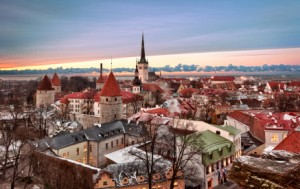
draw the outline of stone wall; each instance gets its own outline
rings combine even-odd
[[[40,108],[42,106],[46,107],[54,103],[54,95],[55,91],[53,90],[37,90],[36,95],[36,108]]]

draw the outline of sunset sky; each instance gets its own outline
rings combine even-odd
[[[98,67],[99,62],[103,62],[106,67],[110,67],[110,60],[112,56],[113,67],[134,67],[136,59],[140,55],[141,36],[144,31],[146,54],[151,66],[156,67],[167,65],[175,65],[179,63],[204,65],[226,65],[230,64],[239,65],[286,64],[300,64],[300,1],[295,0],[291,1],[270,0],[254,1],[206,1],[202,0],[188,1],[174,1],[112,0],[108,1],[60,0],[33,0],[29,1],[17,0],[12,1],[4,0],[0,2],[0,69],[53,68],[60,66],[67,67]]]

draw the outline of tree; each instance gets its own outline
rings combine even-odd
[[[198,135],[194,135],[195,131],[192,124],[188,122],[187,123],[179,119],[173,119],[173,126],[169,127],[166,132],[164,132],[162,143],[163,141],[165,149],[172,154],[169,157],[172,167],[170,172],[171,176],[170,189],[172,189],[175,187],[174,184],[176,180],[182,177],[182,173],[184,173],[184,177],[189,180],[199,185],[201,182],[196,175],[200,174],[199,167],[195,165],[199,165],[199,160],[202,152],[201,145],[198,140]]]
[[[298,111],[300,103],[299,102],[299,96],[298,94],[282,93],[278,93],[274,95],[274,98],[265,100],[263,104],[264,107],[267,108],[272,108],[276,111],[282,112],[293,111]]]
[[[176,179],[182,179],[184,173],[184,178],[188,179],[199,184],[199,178],[194,176],[200,174],[199,170],[200,170],[199,166],[195,166],[195,164],[199,165],[199,161],[201,154],[201,149],[197,137],[198,135],[193,135],[195,131],[192,124],[188,123],[181,122],[181,119],[170,119],[169,125],[161,125],[158,119],[162,117],[154,117],[151,115],[149,115],[150,118],[144,123],[147,131],[142,137],[142,144],[140,148],[143,151],[139,151],[133,150],[129,153],[137,158],[135,159],[142,161],[146,168],[148,176],[148,185],[150,189],[152,186],[152,177],[156,170],[154,169],[158,163],[163,159],[170,161],[171,167],[167,174],[169,175],[170,179],[170,188],[174,189],[174,186]]]
[[[148,122],[143,125],[142,125],[144,132],[141,133],[141,136],[139,136],[139,139],[142,145],[138,148],[141,150],[138,150],[132,149],[129,153],[134,156],[135,156],[137,160],[142,162],[146,169],[147,179],[149,189],[150,188],[152,188],[152,178],[155,173],[155,168],[158,163],[161,159],[161,157],[155,156],[155,152],[157,151],[158,140],[159,136],[157,132],[157,127],[151,123],[152,117],[148,117],[150,118]]]

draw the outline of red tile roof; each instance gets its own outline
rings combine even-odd
[[[122,96],[120,88],[112,72],[111,71],[105,83],[103,88],[100,93],[100,96],[107,96],[111,97],[118,96]]]
[[[262,125],[263,126],[264,126],[266,130],[284,130],[289,132],[290,134],[296,127],[296,126],[300,125],[300,117],[295,114],[291,112],[280,112],[278,113],[273,113],[272,115],[262,114],[256,114],[255,117],[257,117],[260,121]]]
[[[235,77],[231,76],[214,76],[210,79],[213,81],[234,81]]]
[[[61,82],[56,72],[53,76],[51,81],[53,86],[61,86]]]
[[[129,103],[142,100],[144,98],[141,96],[128,91],[121,91],[122,97],[122,102],[126,104],[127,103]]]
[[[300,87],[300,81],[293,81],[290,83],[288,83],[288,86],[299,87]]]
[[[282,141],[273,149],[275,150],[283,150],[294,153],[300,153],[300,132],[299,128],[297,129],[296,129]]]
[[[71,103],[70,102],[66,96],[60,99],[60,103],[67,104]]]
[[[284,88],[284,83],[279,82],[275,81],[272,81],[268,82],[268,83],[270,87],[271,87],[272,91],[283,90]]]
[[[90,91],[80,92],[76,92],[66,95],[65,97],[69,99],[94,99],[94,97],[96,93],[97,92],[92,90]]]
[[[186,88],[184,89],[179,92],[180,96],[189,98],[189,96],[190,98],[193,93],[197,93],[199,91],[197,89],[193,88]]]
[[[152,108],[154,109],[147,110],[144,112],[151,114],[163,115],[165,117],[174,117],[174,114],[171,113],[168,109],[169,108]]]
[[[160,92],[163,92],[164,90],[158,85],[154,83],[144,83],[143,86],[143,90],[145,91],[158,92],[156,91]]]
[[[233,118],[234,119],[246,125],[250,126],[252,124],[251,119],[251,115],[249,115],[239,111],[236,111],[229,113],[228,116]]]
[[[40,90],[54,90],[54,88],[53,88],[50,80],[47,75],[45,75],[41,82],[39,84],[37,89]]]

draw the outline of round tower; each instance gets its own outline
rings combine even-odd
[[[99,96],[100,116],[100,122],[103,123],[110,122],[116,120],[120,120],[122,117],[122,96],[121,91],[117,82],[112,72],[111,71],[101,91]]]
[[[54,73],[54,74],[51,81],[53,87],[55,91],[55,94],[61,93],[61,81],[58,76],[57,73]]]
[[[36,96],[36,108],[40,108],[47,107],[52,104],[54,103],[55,90],[54,89],[52,86],[51,82],[47,75],[45,75],[41,82],[40,81],[39,85],[37,89]]]

